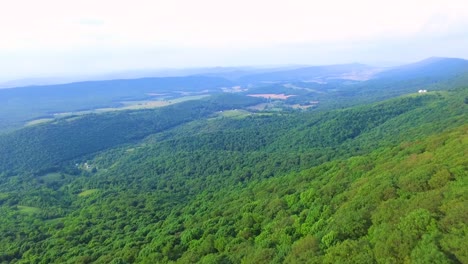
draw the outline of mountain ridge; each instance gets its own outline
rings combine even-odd
[[[35,170],[16,169],[13,173],[0,171],[0,210],[1,226],[0,261],[7,263],[48,262],[143,263],[298,263],[396,262],[424,260],[457,263],[467,261],[464,213],[466,198],[466,139],[467,87],[456,90],[407,95],[387,101],[321,113],[297,112],[231,117],[220,112],[165,130],[128,144],[118,145],[65,162],[38,163]],[[80,120],[71,120],[63,126],[93,134],[92,126],[72,127]],[[52,140],[59,144],[70,140],[68,133],[58,133]],[[22,135],[34,140],[48,134],[45,130],[37,134]],[[47,157],[47,153],[27,149],[31,144],[22,144],[26,151]],[[30,159],[7,151],[4,157]],[[50,142],[41,139],[39,149],[46,150]],[[106,117],[97,115],[95,125],[109,126],[98,119]],[[111,126],[108,134],[100,138],[112,138],[115,130]],[[53,124],[44,124],[37,127],[53,129]],[[120,118],[132,118],[134,111]],[[92,142],[83,142],[82,147]]]

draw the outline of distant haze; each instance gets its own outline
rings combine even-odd
[[[358,62],[376,65],[394,65],[435,56],[468,58],[468,4],[467,0],[425,1],[394,0],[390,1],[362,0],[349,1],[275,0],[171,0],[99,1],[83,0],[79,1],[47,0],[38,1],[24,0],[2,2],[0,17],[0,82],[24,78],[80,76],[131,70],[223,66],[304,64],[313,65]]]

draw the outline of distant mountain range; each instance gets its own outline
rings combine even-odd
[[[442,82],[453,82],[440,88],[455,86],[466,83],[468,79],[468,60],[453,58],[430,58],[423,61],[391,68],[380,68],[358,63],[320,66],[290,66],[275,68],[229,67],[171,70],[164,72],[128,72],[108,76],[111,80],[94,80],[61,84],[28,86],[0,89],[0,131],[8,127],[18,127],[29,121],[39,118],[51,118],[55,113],[71,112],[104,108],[117,108],[125,106],[130,102],[145,100],[169,100],[189,96],[228,92],[256,93],[286,93],[292,96],[289,101],[293,104],[298,104],[316,101],[329,102],[339,99],[341,104],[352,101],[357,94],[366,94],[369,101],[380,100],[430,87]],[[126,78],[140,74],[159,75],[175,75],[170,77]],[[47,80],[31,79],[25,83],[40,83]]]
[[[219,71],[208,76],[192,76],[85,82],[0,90],[0,128],[9,124],[16,127],[0,136],[0,263],[388,263],[468,263],[467,184],[466,170],[468,94],[466,61],[453,59],[431,59],[422,62],[373,74],[373,79],[365,81],[338,79],[369,69],[364,65],[333,65],[244,75],[242,71]],[[90,111],[55,114],[53,113],[90,107]],[[95,109],[110,104],[118,105],[112,110]],[[418,94],[422,86],[429,92]]]
[[[300,65],[295,65],[297,66],[265,67],[218,67],[198,68],[176,69],[144,70],[135,70],[116,72],[104,74],[80,76],[58,77],[27,78],[8,81],[4,82],[0,82],[0,89],[5,88],[11,88],[15,87],[53,85],[89,81],[96,81],[115,80],[130,79],[153,78],[176,77],[196,76],[198,75],[220,77],[232,80],[238,79],[243,76],[259,73],[276,71],[300,68],[304,66]]]
[[[373,72],[381,71],[381,69],[362,64],[354,63],[356,64],[345,64],[322,66],[317,66],[305,67],[297,69],[279,71],[248,75],[239,79],[242,83],[257,82],[286,81],[325,81],[328,79],[352,79],[365,80],[370,78]]]
[[[323,82],[336,79],[361,81],[378,78],[387,78],[400,79],[443,76],[462,73],[468,71],[468,60],[457,58],[432,57],[427,59],[414,63],[388,68],[376,67],[358,63],[330,65],[308,66],[297,65],[277,67],[222,67],[154,70],[140,70],[119,72],[92,76],[69,77],[55,78],[31,78],[11,81],[0,83],[0,88],[11,88],[29,86],[46,86],[87,81],[110,81],[131,79],[154,78],[198,76],[218,77],[242,84],[272,82],[299,81]]]
[[[468,72],[468,60],[456,58],[431,57],[427,59],[414,63],[393,68],[379,73],[374,77],[381,78],[405,79],[412,78],[435,78],[445,76],[452,76],[467,72]]]
[[[351,64],[346,64],[322,66],[303,67],[295,69],[254,74],[241,77],[239,81],[244,83],[249,82],[284,81],[326,81],[332,79],[341,79],[358,80],[362,81],[372,79],[380,79],[384,78],[399,79],[420,78],[424,77],[431,78],[446,77],[468,72],[468,60],[456,58],[447,58],[433,57],[415,63],[389,68],[381,68],[357,63]]]

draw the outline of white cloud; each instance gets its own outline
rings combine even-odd
[[[0,56],[0,68],[9,67],[8,75],[41,73],[70,72],[84,68],[88,70],[111,70],[118,68],[136,67],[139,62],[142,67],[152,67],[200,65],[226,58],[224,63],[261,64],[267,61],[255,61],[239,54],[246,54],[258,58],[272,56],[268,61],[273,61],[275,52],[284,53],[281,47],[311,44],[318,49],[330,50],[330,46],[359,42],[377,42],[381,40],[401,40],[420,37],[430,37],[451,36],[467,34],[468,16],[468,4],[460,0],[437,1],[433,0],[419,1],[396,0],[392,1],[362,0],[348,1],[333,0],[325,1],[299,0],[169,0],[136,0],[132,1],[88,0],[17,0],[13,1],[3,0],[0,13]],[[287,53],[277,57],[277,63],[294,63],[295,59],[287,62]],[[268,56],[255,56],[254,49],[261,54],[270,51]],[[49,71],[44,69],[44,64],[48,65]],[[6,77],[5,70],[2,75]]]

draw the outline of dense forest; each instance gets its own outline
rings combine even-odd
[[[50,124],[33,126],[0,137],[0,159],[4,162],[0,163],[0,171],[32,171],[40,169],[51,169],[61,161],[65,161],[124,143],[132,143],[149,135],[165,130],[183,123],[206,117],[218,111],[238,108],[260,103],[263,99],[230,94],[221,94],[206,99],[194,101],[188,101],[162,108],[138,111],[118,111],[105,114],[96,114],[81,116],[72,116],[60,119]]]
[[[69,117],[50,123],[23,128],[0,136],[0,263],[395,263],[468,263],[468,232],[467,123],[468,87],[420,94],[410,94],[380,102],[326,111],[251,112],[247,115],[232,117],[223,113],[261,103],[262,99],[230,94],[225,94],[150,110],[126,111]]]

